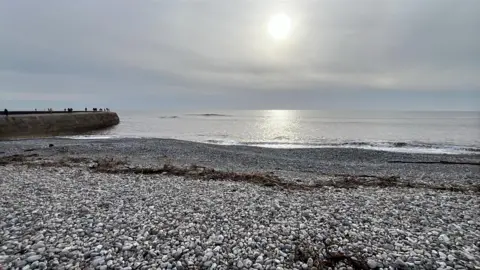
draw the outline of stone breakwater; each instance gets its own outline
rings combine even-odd
[[[113,112],[76,112],[75,113],[33,114],[0,116],[0,138],[18,138],[41,137],[75,134],[101,129],[113,126],[118,124],[120,120],[117,114]]]

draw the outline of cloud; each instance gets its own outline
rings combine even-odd
[[[160,0],[154,1],[105,0],[101,1],[86,0],[69,3],[59,0],[47,0],[39,2],[0,1],[0,103],[16,99],[18,103],[34,93],[38,96],[37,100],[48,101],[55,92],[66,102],[88,103],[92,95],[105,102],[134,106],[151,103],[152,98],[160,99],[162,104],[190,106],[185,100],[196,100],[206,106],[215,106],[214,100],[239,106],[236,101],[246,99],[241,106],[248,107],[248,99],[254,94],[259,98],[264,96],[265,107],[284,106],[296,96],[305,96],[302,100],[293,102],[300,108],[311,103],[309,99],[327,94],[349,99],[349,93],[360,92],[368,96],[387,90],[385,100],[402,92],[414,99],[424,92],[460,93],[465,100],[457,106],[472,108],[470,93],[480,91],[480,37],[476,33],[480,25],[480,1],[455,2],[447,0],[367,0],[360,2],[352,0],[282,1],[221,1],[217,0],[187,1]],[[292,34],[289,38],[280,42],[269,37],[265,30],[268,17],[278,12],[287,13],[292,19]],[[278,98],[267,98],[277,92]]]

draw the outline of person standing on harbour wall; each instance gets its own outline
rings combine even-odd
[[[5,107],[4,112],[5,116],[8,117],[8,111]]]

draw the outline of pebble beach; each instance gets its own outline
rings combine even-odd
[[[0,194],[0,267],[7,269],[329,269],[480,269],[480,200],[479,155],[431,155],[394,153],[355,149],[270,149],[240,146],[220,146],[173,140],[146,139],[85,140],[44,139],[0,142]],[[100,172],[93,170],[96,160],[102,158],[122,159],[126,167],[150,167],[168,163],[180,166],[192,164],[229,172],[274,174],[285,182],[314,187],[303,190],[267,186],[245,181],[208,181],[187,176],[156,174]],[[375,177],[395,176],[399,182],[397,186],[363,185],[348,188],[323,184],[362,176]],[[333,264],[335,254],[347,259]],[[80,161],[67,163],[57,162],[66,158]],[[14,155],[30,157],[18,162]]]

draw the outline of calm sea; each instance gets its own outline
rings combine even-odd
[[[118,112],[121,119],[121,124],[111,129],[84,136],[73,136],[77,139],[94,138],[170,138],[208,143],[228,145],[248,145],[264,147],[292,148],[349,147],[420,153],[480,153],[480,112],[424,112],[354,111],[301,111],[266,110],[262,111],[213,111],[191,112]]]

